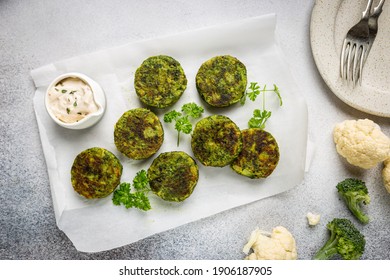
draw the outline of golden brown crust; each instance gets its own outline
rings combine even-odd
[[[241,132],[237,125],[228,117],[220,115],[213,115],[199,121],[196,125],[192,135],[191,145],[194,155],[203,165],[207,166],[222,167],[228,165],[237,157],[241,150],[242,144]]]
[[[152,163],[148,170],[148,177],[150,186],[153,192],[164,200],[180,202],[188,198],[192,193],[198,181],[199,174],[198,167],[194,159],[184,152],[180,151],[173,151],[160,154]]]
[[[134,84],[136,92],[142,102],[149,106],[159,108],[165,108],[177,102],[187,87],[187,79],[183,69],[178,61],[169,56],[163,55],[148,57],[136,71],[135,76]]]
[[[137,160],[148,158],[156,153],[162,145],[164,138],[164,131],[161,122],[155,114],[149,110],[144,108],[137,108],[125,112],[116,123],[114,131],[114,141],[118,150],[129,158]]]
[[[266,178],[273,172],[277,165],[280,157],[278,144],[275,139],[270,133],[258,128],[250,128],[242,131],[243,147],[241,152],[231,165],[232,169],[241,175],[251,178]]]
[[[71,179],[72,185],[75,191],[86,198],[90,199],[97,198],[102,198],[107,196],[113,192],[115,188],[119,185],[123,167],[117,157],[109,151],[103,148],[93,147],[79,153],[75,159],[71,169]]]
[[[196,78],[196,86],[199,93],[205,102],[214,107],[226,107],[238,102],[245,93],[247,84],[247,73],[245,65],[236,58],[229,55],[222,55],[211,58],[203,63],[197,73]]]

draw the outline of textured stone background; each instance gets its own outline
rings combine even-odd
[[[373,117],[357,111],[340,102],[326,86],[318,73],[311,53],[309,35],[311,10],[315,1],[212,0],[186,1],[182,0],[108,1],[62,1],[56,0],[20,1],[0,0],[0,228],[0,259],[243,259],[242,248],[253,229],[257,226],[264,230],[271,230],[274,226],[283,225],[293,233],[297,242],[299,259],[310,259],[328,236],[325,227],[327,221],[340,216],[352,218],[339,199],[334,188],[337,182],[349,176],[356,176],[366,181],[370,188],[372,203],[367,209],[372,221],[367,226],[358,226],[367,237],[367,246],[363,259],[390,259],[390,197],[383,187],[380,175],[381,166],[365,172],[347,165],[336,153],[331,135],[333,124],[347,119],[370,118],[377,122],[389,136],[390,128],[388,119]],[[49,187],[49,183],[32,102],[35,88],[28,73],[33,69],[55,61],[139,40],[161,36],[265,14],[277,13],[277,34],[294,76],[300,86],[309,108],[309,135],[316,147],[310,171],[300,185],[288,192],[222,213],[145,239],[130,245],[109,251],[91,254],[78,252],[69,240],[56,226]],[[308,210],[323,214],[320,225],[310,229],[305,217]]]

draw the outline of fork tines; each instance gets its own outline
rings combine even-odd
[[[366,8],[362,14],[361,20],[350,29],[345,37],[341,53],[340,64],[340,72],[342,80],[352,81],[354,86],[358,80],[361,81],[363,66],[368,48],[370,43],[369,32],[369,27],[368,23],[370,15],[371,8],[373,0],[368,0]]]
[[[369,47],[369,43],[367,42],[360,43],[354,42],[346,38],[344,41],[341,56],[341,78],[345,80],[353,82],[354,86],[358,80],[361,84],[361,79],[365,55]]]

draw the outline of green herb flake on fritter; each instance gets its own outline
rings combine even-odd
[[[241,132],[237,125],[228,117],[220,115],[212,115],[201,120],[197,123],[193,132],[191,142],[191,146],[195,157],[205,166],[222,167],[228,165],[237,157],[241,150],[242,146],[242,141]]]
[[[198,181],[199,175],[198,167],[194,159],[184,152],[180,151],[173,151],[167,152],[161,154],[156,158],[153,161],[147,172],[150,187],[155,194],[165,200],[179,202],[185,200],[191,195]]]
[[[114,141],[118,150],[129,158],[137,160],[148,158],[156,153],[162,145],[164,137],[164,133],[163,128],[159,119],[154,113],[147,109],[143,108],[137,108],[125,112],[116,123],[114,131]]]
[[[245,65],[236,58],[229,55],[223,55],[211,58],[202,64],[196,76],[196,86],[199,93],[206,103],[215,107],[226,107],[239,102],[245,93],[247,84],[247,71]]]
[[[268,132],[258,128],[250,128],[242,131],[243,146],[241,152],[236,159],[232,162],[231,166],[233,170],[242,175],[251,178],[266,178],[273,172],[277,165],[280,157],[278,144],[274,137]]]
[[[102,198],[107,196],[113,192],[120,182],[123,167],[117,157],[109,151],[103,148],[95,147],[83,151],[76,156],[71,169],[71,182],[73,187],[76,192],[88,199],[98,198]]]
[[[177,102],[187,87],[187,79],[183,69],[178,61],[169,56],[163,55],[148,57],[136,71],[135,76],[134,84],[136,92],[142,102],[149,106],[159,108],[165,108]]]

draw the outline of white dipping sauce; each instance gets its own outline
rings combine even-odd
[[[99,107],[94,100],[94,95],[90,86],[81,79],[73,77],[69,77],[59,82],[48,91],[48,106],[54,116],[61,121],[65,123],[72,123],[77,122],[84,118],[90,114],[98,111]]]

